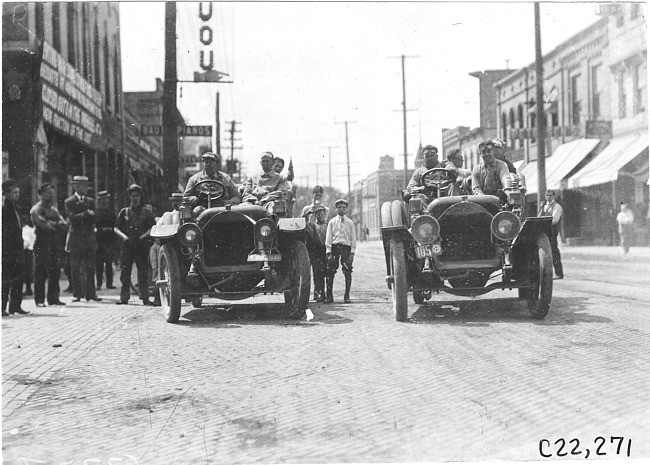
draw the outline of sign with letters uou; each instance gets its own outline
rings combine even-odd
[[[101,93],[85,80],[77,70],[47,42],[43,42],[43,56],[40,71],[42,84],[43,120],[58,130],[90,147],[97,148],[102,148],[99,138],[102,134],[102,108],[103,104]]]
[[[206,126],[178,126],[178,136],[195,136],[212,137],[212,128],[211,124]]]
[[[612,120],[587,120],[585,128],[585,138],[600,139],[608,137],[611,138],[612,136]]]

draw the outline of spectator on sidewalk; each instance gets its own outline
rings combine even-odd
[[[559,228],[563,213],[563,208],[555,199],[555,191],[550,189],[545,193],[546,200],[539,212],[538,216],[552,216],[552,234],[550,238],[550,242],[552,251],[553,263],[554,268],[557,279],[563,279],[563,266],[561,260],[561,255],[558,246],[558,240]]]
[[[142,188],[138,184],[133,184],[126,190],[130,201],[130,205],[121,209],[118,214],[114,231],[123,241],[121,260],[121,288],[120,299],[116,304],[127,304],[130,296],[131,278],[132,267],[134,262],[137,268],[139,291],[140,298],[144,305],[151,305],[149,298],[148,273],[149,265],[148,257],[149,251],[149,234],[152,227],[155,223],[155,219],[151,211],[143,208],[141,202],[143,194]]]
[[[25,219],[22,230],[22,234],[24,247],[25,261],[25,266],[24,281],[25,287],[23,296],[32,296],[33,292],[32,285],[34,281],[35,262],[34,259],[34,243],[36,238],[36,234],[29,215]]]
[[[20,196],[20,188],[17,182],[11,178],[2,182],[3,201],[2,206],[2,316],[4,317],[10,314],[28,314],[29,312],[22,309],[24,269],[24,254],[22,234],[22,221],[17,203]],[[7,314],[7,304],[9,308]]]
[[[348,207],[348,203],[345,199],[340,199],[335,202],[335,206],[337,211],[337,216],[330,220],[327,227],[326,238],[327,268],[327,279],[326,277],[327,293],[325,303],[333,303],[333,281],[339,265],[340,259],[342,271],[345,277],[345,286],[344,303],[351,303],[350,294],[354,256],[356,251],[356,235],[355,226],[352,220],[345,216]]]
[[[37,189],[41,200],[35,204],[30,211],[31,220],[35,227],[36,237],[34,246],[35,264],[35,274],[34,299],[37,307],[45,307],[45,285],[47,279],[47,305],[66,305],[60,299],[60,289],[59,284],[61,268],[60,266],[62,254],[61,245],[61,237],[68,229],[68,222],[63,219],[58,210],[54,205],[55,187],[49,183],[45,183]]]
[[[114,230],[116,219],[116,215],[110,207],[109,202],[111,195],[106,191],[101,191],[97,194],[96,231],[97,246],[96,257],[96,268],[97,290],[102,288],[104,272],[106,276],[106,289],[115,289],[113,282],[114,273],[113,268],[114,257],[113,254],[116,238]]]
[[[91,184],[87,176],[73,176],[73,182],[74,194],[65,200],[64,204],[70,227],[69,228],[66,243],[66,248],[69,252],[72,278],[73,302],[79,302],[83,297],[88,301],[102,301],[96,294],[95,283],[95,257],[97,246],[95,231],[96,216],[94,199],[86,195]]]
[[[629,250],[633,243],[634,237],[634,215],[628,203],[621,203],[621,209],[616,218],[618,225],[618,229],[620,237],[620,244],[625,254],[629,254]]]
[[[176,193],[172,193],[169,199],[171,203],[172,211],[178,211],[182,203],[183,199],[183,195],[182,193],[174,192]]]

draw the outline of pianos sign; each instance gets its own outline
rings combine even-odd
[[[201,137],[212,137],[212,128],[211,124],[206,126],[181,126],[177,127],[177,136],[190,137],[194,136]],[[161,125],[141,125],[140,130],[140,136],[163,136],[163,130]]]

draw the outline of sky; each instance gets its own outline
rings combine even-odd
[[[479,125],[479,81],[468,73],[491,69],[517,69],[534,62],[534,3],[454,2],[212,2],[212,17],[207,22],[199,19],[199,3],[177,3],[177,41],[178,79],[192,81],[194,71],[201,71],[199,51],[214,52],[214,69],[228,74],[233,83],[179,83],[178,106],[188,125],[213,125],[216,117],[216,95],[219,91],[222,148],[230,145],[225,131],[230,121],[237,121],[235,156],[243,161],[243,174],[252,175],[259,171],[259,154],[266,150],[293,162],[298,185],[330,184],[347,193],[347,161],[349,153],[351,186],[378,168],[380,156],[393,155],[397,169],[404,167],[403,82],[401,56],[405,55],[405,73],[408,165],[412,168],[419,143],[441,146],[442,128]],[[123,84],[124,92],[154,90],[156,78],[164,79],[164,2],[120,2]],[[548,53],[565,40],[597,21],[597,3],[541,2],[542,52]],[[212,30],[212,43],[206,46],[199,41],[202,26],[205,40]],[[209,13],[208,2],[203,3],[203,13]]]

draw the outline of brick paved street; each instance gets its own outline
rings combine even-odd
[[[337,304],[312,304],[314,320],[297,322],[279,318],[282,296],[262,297],[233,304],[214,300],[211,308],[193,309],[184,304],[180,325],[166,324],[158,309],[139,306],[114,306],[117,292],[100,292],[106,302],[41,309],[26,305],[36,315],[3,319],[3,455],[6,463],[97,463],[131,463],[147,464],[216,463],[289,463],[540,460],[538,441],[579,438],[583,450],[595,455],[597,436],[607,437],[606,458],[617,458],[609,436],[632,439],[632,458],[650,457],[650,431],[647,394],[650,387],[648,291],[637,285],[650,270],[646,249],[631,257],[618,257],[613,248],[591,258],[595,267],[586,266],[585,249],[564,248],[566,280],[556,281],[552,311],[544,321],[533,321],[514,292],[496,291],[473,301],[442,294],[423,307],[410,303],[410,323],[397,323],[392,315],[380,242],[361,243],[355,262],[354,305],[342,305],[342,276],[336,275]],[[601,265],[617,276],[617,286],[595,285],[599,272]]]

